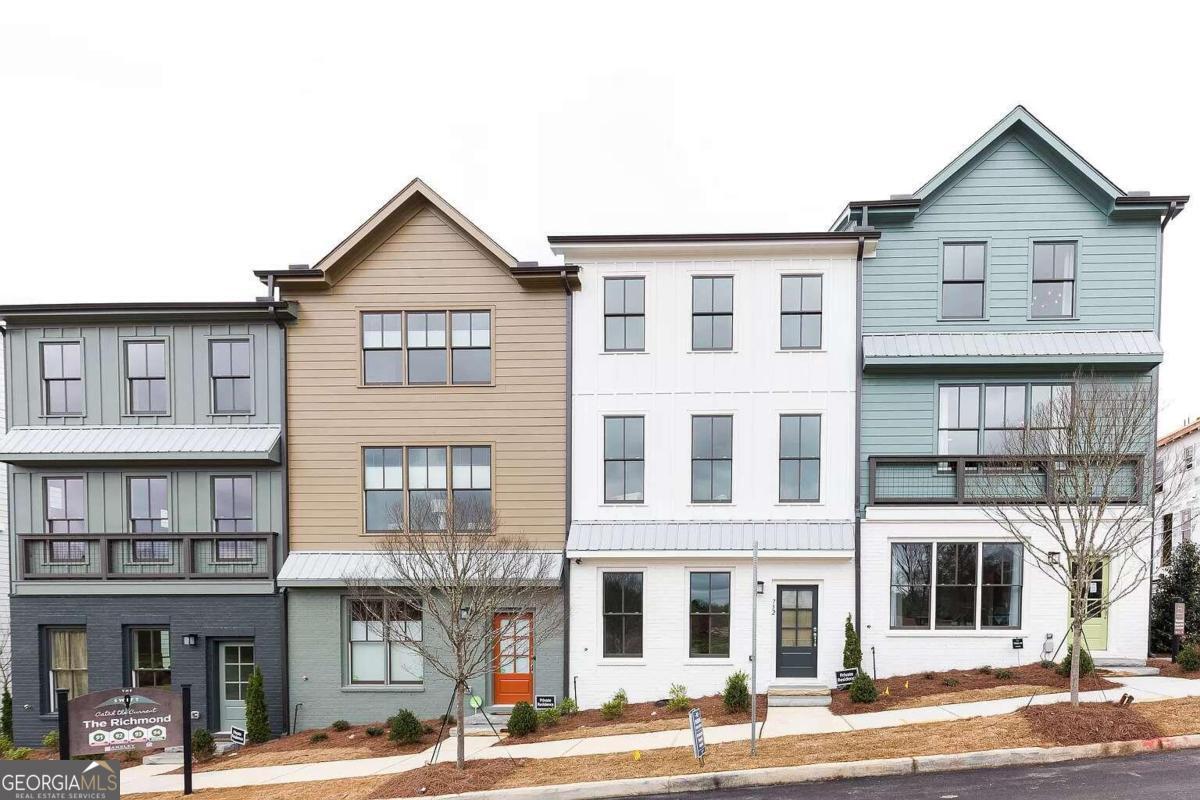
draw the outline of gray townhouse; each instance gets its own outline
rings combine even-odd
[[[195,725],[221,732],[244,722],[246,686],[255,663],[262,668],[272,729],[286,728],[285,648],[286,612],[274,578],[287,550],[285,447],[285,323],[296,318],[288,303],[254,302],[0,306],[7,420],[0,442],[0,462],[7,462],[8,520],[12,629],[14,726],[16,743],[34,745],[55,723],[55,689],[65,688],[72,696],[107,688],[192,684]]]

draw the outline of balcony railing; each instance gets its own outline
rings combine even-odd
[[[952,456],[930,455],[926,456],[871,456],[868,460],[868,502],[873,505],[963,505],[991,503],[1030,504],[1053,502],[1057,486],[1070,474],[1069,459],[1047,458],[1044,465],[1033,465],[1028,458],[1016,464],[1011,456]],[[1132,456],[1120,462],[1108,499],[1111,503],[1134,503],[1143,501],[1142,457]]]
[[[275,532],[221,533],[210,532],[178,533],[140,533],[21,534],[17,535],[21,580],[231,580],[272,579],[275,573]]]

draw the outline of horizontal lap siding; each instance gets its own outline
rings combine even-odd
[[[566,371],[566,299],[562,289],[530,290],[523,286],[434,211],[426,207],[381,243],[328,292],[297,294],[301,317],[288,333],[290,525],[292,549],[371,548],[375,540],[362,534],[360,447],[365,445],[444,444],[493,444],[493,500],[503,534],[526,536],[547,547],[561,548],[565,535]],[[472,308],[494,308],[495,387],[361,388],[359,314],[363,310]]]

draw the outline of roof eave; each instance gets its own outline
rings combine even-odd
[[[0,306],[0,318],[10,324],[38,324],[52,322],[89,322],[170,320],[199,321],[214,319],[232,319],[291,320],[296,318],[297,310],[294,304],[284,301],[234,301],[236,302],[120,303],[39,304]]]

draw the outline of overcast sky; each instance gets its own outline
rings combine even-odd
[[[620,3],[587,4],[395,2],[385,3],[5,3],[0,30],[0,303],[141,300],[253,299],[259,291],[250,269],[314,262],[414,176],[420,176],[519,258],[550,260],[546,234],[825,229],[846,201],[914,190],[1016,104],[1024,104],[1122,188],[1200,194],[1200,106],[1195,102],[1197,18],[1187,5],[1034,3],[976,4]],[[1200,414],[1200,275],[1200,199],[1167,229],[1164,307],[1163,431]]]

